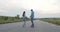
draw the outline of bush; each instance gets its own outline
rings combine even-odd
[[[8,20],[8,17],[5,17],[4,20]]]

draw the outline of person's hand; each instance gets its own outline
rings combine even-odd
[[[30,17],[31,19],[31,16]]]

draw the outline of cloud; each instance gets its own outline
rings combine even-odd
[[[0,10],[1,13],[6,13],[8,12],[4,10]]]
[[[35,17],[41,17],[39,16],[44,17],[45,14],[46,18],[48,16],[50,16],[54,15],[54,17],[56,13],[56,15],[59,14],[60,14],[60,0],[0,0],[0,12],[3,12],[0,14],[7,15],[14,15],[15,17],[16,14],[20,14],[20,17],[22,15],[23,11],[28,11],[26,12],[28,17],[29,15],[30,17],[30,9],[34,9],[35,15]],[[21,10],[21,8],[22,8],[22,9]]]
[[[50,10],[46,11],[41,11],[42,14],[53,14],[60,13],[60,10]]]

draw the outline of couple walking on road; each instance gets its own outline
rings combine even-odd
[[[31,11],[31,17],[30,15],[31,22],[31,24],[32,22],[31,27],[34,27],[34,21],[33,23],[34,16],[34,12],[32,8]],[[26,25],[26,17],[25,12],[24,10],[22,17],[23,15],[23,22],[24,20],[23,27],[27,26]]]

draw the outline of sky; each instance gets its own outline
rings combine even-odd
[[[59,18],[60,16],[60,0],[0,0],[0,15],[5,16],[17,16],[15,15],[19,14],[21,18],[22,16],[23,11],[26,11],[26,16],[29,17],[30,17],[31,13],[31,11],[29,10],[33,9],[35,14],[34,13],[36,19],[37,18],[49,18],[54,17]]]

